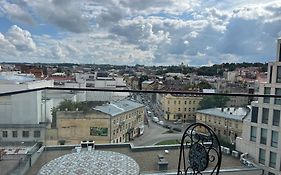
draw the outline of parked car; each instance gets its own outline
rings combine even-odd
[[[182,123],[181,119],[178,119],[178,120],[173,123],[175,124],[182,124]]]
[[[164,122],[163,121],[159,121],[158,124],[160,125],[164,125]]]
[[[152,121],[157,123],[158,121],[159,123],[159,119],[157,117],[153,117],[152,120]]]

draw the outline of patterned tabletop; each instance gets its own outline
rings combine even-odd
[[[55,159],[49,162],[42,167],[38,173],[38,175],[139,175],[139,167],[137,163],[131,158],[126,155],[120,153],[108,151],[102,151],[94,150],[92,151],[82,151],[79,153],[74,153],[65,155]]]

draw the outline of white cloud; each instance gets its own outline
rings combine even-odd
[[[16,4],[10,3],[4,0],[5,1],[0,2],[0,6],[2,6],[2,8],[0,8],[0,13],[2,10],[2,13],[7,15],[11,20],[15,20],[15,21],[31,25],[35,24],[34,23],[34,21],[31,15],[23,9],[18,5]]]
[[[43,23],[45,27],[50,27],[50,24],[59,27],[60,33],[56,33],[56,37],[43,35],[35,35],[16,26],[12,27],[9,31],[0,36],[0,43],[9,45],[8,50],[14,49],[18,58],[23,57],[27,59],[46,62],[69,62],[92,63],[131,64],[139,63],[144,64],[173,64],[184,62],[190,65],[201,65],[214,64],[229,61],[243,61],[245,57],[249,61],[262,61],[266,58],[275,56],[275,39],[281,35],[281,5],[278,1],[261,4],[252,0],[248,3],[240,0],[234,2],[229,0],[218,2],[211,0],[194,0],[190,1],[180,0],[158,0],[154,1],[148,0],[98,0],[94,1],[88,0],[81,1],[67,0],[40,0],[36,1],[30,0],[24,0],[25,3],[21,6],[14,0],[15,5],[25,12],[30,12],[29,16],[36,17],[36,22]],[[4,12],[3,6],[0,11]]]
[[[8,41],[15,46],[17,50],[22,51],[32,51],[36,49],[36,47],[35,43],[34,43],[30,33],[28,31],[24,30],[23,30],[19,27],[15,25],[13,25],[8,31],[6,35]]]
[[[89,26],[86,18],[83,17],[80,7],[81,5],[82,4],[77,1],[73,0],[35,0],[37,1],[31,0],[24,0],[26,1],[28,6],[32,8],[37,14],[38,15],[46,21],[59,27],[68,31],[74,32],[77,33],[85,32],[89,31]]]

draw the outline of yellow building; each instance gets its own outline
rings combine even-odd
[[[188,95],[180,94],[174,95],[168,94],[162,98],[162,103],[165,116],[164,114],[164,116],[166,120],[175,121],[180,120],[184,122],[194,121],[195,119],[195,114],[199,106],[199,102],[203,99],[202,98],[201,96]]]
[[[200,110],[199,109],[196,113],[196,122],[198,122],[206,124],[212,128],[217,135],[219,137],[230,143],[235,143],[235,140],[237,136],[241,136],[242,132],[243,120],[248,114],[250,110],[251,109],[239,107],[241,108],[237,108],[231,107],[233,108],[212,108]],[[206,132],[203,130],[199,130],[199,132]]]
[[[84,140],[92,140],[96,143],[121,143],[126,142],[131,140],[135,137],[143,134],[144,126],[144,105],[135,102],[130,100],[122,100],[115,102],[101,106],[97,106],[92,110],[87,112],[79,111],[57,111],[57,135],[56,139],[59,144],[78,144]]]

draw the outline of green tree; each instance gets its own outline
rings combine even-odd
[[[195,86],[201,89],[210,89],[213,87],[206,81],[202,81]]]
[[[203,98],[199,103],[199,107],[200,105],[199,109],[203,109],[219,107],[224,107],[226,103],[230,100],[229,97],[225,96],[222,96],[215,95],[211,96],[207,96],[203,97]]]

